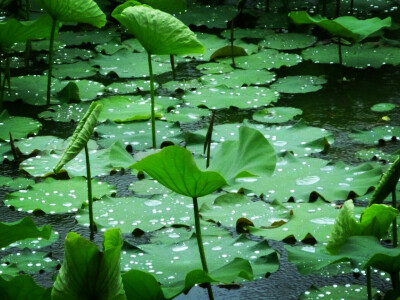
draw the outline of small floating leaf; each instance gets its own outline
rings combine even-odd
[[[372,106],[371,109],[373,111],[380,112],[384,112],[393,110],[396,106],[395,104],[391,103],[380,103]]]

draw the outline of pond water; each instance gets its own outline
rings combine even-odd
[[[220,142],[240,140],[238,127],[247,126],[258,130],[269,140],[278,156],[274,174],[234,178],[230,186],[200,201],[207,252],[216,266],[237,256],[244,257],[252,263],[256,280],[215,288],[216,299],[331,299],[332,292],[366,299],[365,271],[354,270],[348,264],[339,264],[307,276],[301,275],[294,264],[290,263],[284,245],[291,244],[311,253],[326,244],[339,210],[335,207],[351,197],[356,199],[355,217],[359,217],[380,177],[399,149],[400,127],[400,79],[398,39],[400,32],[397,28],[366,40],[365,45],[372,51],[361,59],[355,59],[364,49],[346,57],[343,69],[336,62],[338,57],[332,56],[332,63],[315,63],[318,55],[305,52],[336,44],[330,35],[321,30],[287,25],[279,5],[271,1],[271,13],[265,15],[254,9],[265,3],[250,3],[239,25],[250,25],[251,29],[237,28],[237,43],[251,55],[236,58],[237,69],[231,68],[226,58],[217,59],[217,64],[205,66],[214,51],[229,43],[223,16],[236,15],[236,6],[215,6],[208,19],[205,7],[190,4],[188,14],[180,17],[197,35],[206,48],[205,56],[177,56],[176,81],[172,77],[168,56],[154,56],[159,111],[164,117],[157,123],[158,141],[169,140],[186,147],[195,154],[197,164],[203,169],[202,145],[213,108],[217,108],[213,134],[212,155],[216,155]],[[40,130],[26,131],[16,138],[16,144],[24,154],[17,163],[13,159],[6,131],[15,127],[1,127],[0,152],[4,159],[0,169],[0,177],[32,179],[29,183],[16,187],[5,184],[0,187],[0,222],[14,222],[28,215],[39,225],[52,225],[54,243],[30,242],[27,263],[29,267],[34,265],[32,248],[43,252],[54,265],[42,269],[25,271],[41,286],[51,287],[63,258],[64,238],[71,230],[89,239],[87,207],[81,207],[85,199],[85,185],[78,179],[86,174],[84,156],[78,156],[67,168],[70,179],[51,182],[44,175],[51,172],[66,145],[63,141],[71,136],[91,101],[100,99],[105,107],[90,144],[93,174],[96,181],[95,220],[99,228],[93,239],[100,248],[106,228],[120,227],[126,244],[123,250],[121,269],[127,272],[133,265],[154,274],[161,283],[168,285],[188,271],[178,263],[186,260],[190,267],[200,262],[193,261],[193,222],[191,201],[171,192],[147,176],[142,180],[128,166],[146,156],[150,145],[149,112],[143,113],[142,106],[150,110],[147,61],[139,42],[126,33],[115,21],[100,30],[84,25],[63,25],[57,43],[53,99],[53,107],[44,106],[47,59],[46,43],[34,41],[30,69],[23,66],[23,46],[17,44],[11,53],[11,92],[6,89],[3,107],[11,116],[32,118],[31,122],[40,121]],[[372,1],[366,6],[355,0],[356,16],[392,16],[398,22],[396,1]],[[383,293],[391,288],[388,274],[373,269],[373,287]],[[0,275],[11,264],[6,257],[11,254],[23,255],[17,244],[0,250]],[[242,236],[235,231],[236,220],[244,216],[254,223],[254,230]],[[375,50],[388,47],[390,61],[376,68],[368,66],[380,61],[374,57]],[[201,299],[206,297],[206,290],[196,286],[187,295],[183,294],[176,299]],[[231,204],[216,197],[243,190],[245,195]],[[309,8],[315,12],[312,1],[289,1],[291,8]],[[303,38],[285,39],[286,32],[300,34]],[[311,36],[312,42],[303,46],[288,48],[288,44],[300,45]],[[111,151],[123,151],[125,155],[114,160]],[[176,270],[161,260],[176,261]],[[328,1],[328,13],[333,15],[334,3]],[[110,1],[99,1],[102,7],[109,10]],[[29,136],[44,137],[42,142],[29,140]],[[351,57],[359,64],[358,68],[351,67]],[[258,153],[261,165],[268,157]],[[66,89],[69,80],[75,84],[71,90]],[[343,1],[343,15],[350,1]],[[276,34],[276,41],[264,38]],[[8,116],[0,116],[4,126]],[[166,255],[157,260],[158,251]],[[187,17],[192,11],[194,18]]]

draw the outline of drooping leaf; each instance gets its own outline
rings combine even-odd
[[[352,16],[347,16],[339,17],[333,20],[323,17],[319,15],[312,17],[305,11],[298,11],[289,13],[289,18],[296,24],[314,24],[326,30],[332,34],[337,36],[349,38],[355,42],[359,42],[371,35],[382,29],[391,27],[391,18],[389,17],[382,20],[379,18],[373,18],[362,20],[356,18]]]
[[[194,53],[204,53],[204,47],[196,38],[193,32],[179,20],[167,13],[144,6],[127,7],[121,14],[114,17],[123,25],[139,40],[148,53],[159,55],[167,55],[172,54],[176,55]]]
[[[20,139],[28,136],[29,135],[36,135],[42,127],[41,123],[33,119],[26,117],[22,117],[10,116],[6,110],[3,110],[0,114],[0,141],[9,141],[11,132],[13,139]]]
[[[48,13],[55,19],[59,21],[66,22],[72,22],[85,23],[90,24],[97,27],[103,27],[106,23],[106,17],[99,7],[95,1],[91,0],[61,0],[57,1],[49,0],[37,0],[38,4]]]
[[[15,277],[8,281],[4,279],[0,276],[0,292],[2,299],[7,300],[51,300],[51,289],[46,289],[36,284],[31,276],[27,275],[20,275]]]
[[[148,156],[137,163],[131,166],[131,168],[144,171],[154,178],[160,183],[177,193],[191,197],[201,197],[209,194],[226,184],[225,180],[219,173],[211,171],[204,171],[199,170],[195,162],[191,153],[187,150],[178,146],[170,146],[163,149],[158,153]]]
[[[52,299],[56,300],[73,299],[79,299],[120,300],[126,299],[119,268],[120,262],[120,255],[123,242],[120,229],[112,229],[104,232],[103,252],[100,252],[95,244],[79,236],[77,233],[71,232],[67,235],[65,242],[65,248],[63,264],[58,275],[52,291]]]
[[[54,168],[54,172],[56,173],[67,163],[73,159],[78,155],[88,142],[96,124],[100,113],[103,107],[100,103],[93,102],[84,116],[79,123],[76,129],[68,146],[65,150],[62,156],[57,164]]]
[[[0,223],[0,248],[5,247],[17,241],[22,240],[29,238],[34,238],[39,237],[49,239],[52,231],[50,226],[46,225],[42,227],[37,227],[33,221],[30,217],[26,217],[21,220],[13,223]]]
[[[122,278],[123,284],[127,299],[132,299],[155,300],[161,300],[165,299],[163,292],[156,278],[152,274],[143,271],[134,269],[129,271],[122,274]]]

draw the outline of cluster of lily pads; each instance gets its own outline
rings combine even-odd
[[[147,0],[136,1],[36,0],[42,11],[35,21],[21,21],[11,18],[0,23],[0,102],[6,109],[22,103],[39,108],[37,118],[10,115],[5,108],[0,115],[0,153],[6,164],[13,160],[27,177],[16,180],[0,176],[0,184],[9,190],[3,201],[9,208],[29,215],[17,222],[0,222],[0,248],[6,252],[12,247],[22,249],[0,258],[0,294],[13,299],[170,299],[201,283],[207,287],[209,298],[213,299],[212,283],[228,284],[261,278],[278,270],[280,254],[268,244],[268,239],[295,244],[284,246],[290,259],[301,273],[333,272],[331,265],[340,263],[345,271],[365,270],[368,299],[372,299],[371,273],[376,269],[389,273],[392,287],[385,297],[399,297],[400,291],[396,187],[400,176],[398,155],[390,155],[391,166],[382,177],[386,168],[376,163],[363,163],[355,166],[339,162],[335,163],[316,157],[317,153],[328,153],[335,137],[325,129],[311,126],[299,119],[302,109],[277,105],[282,94],[312,93],[321,90],[328,79],[312,75],[277,77],[278,69],[295,67],[304,60],[339,65],[342,83],[343,67],[366,68],[400,64],[399,48],[383,36],[384,29],[393,27],[391,19],[338,16],[334,19],[287,9],[303,8],[304,3],[285,1],[282,8],[268,0],[265,7],[271,11],[248,8],[239,0],[239,6],[206,6],[185,1]],[[89,228],[92,237],[104,232],[103,250],[73,231],[67,234],[64,244],[64,258],[53,287],[46,289],[37,285],[30,275],[40,271],[55,272],[59,262],[40,249],[51,246],[60,236],[47,225],[38,228],[30,216],[44,214],[53,215],[71,213],[79,224]],[[357,143],[374,144],[400,136],[400,127],[385,125],[369,131],[354,132],[351,136]],[[116,197],[116,186],[102,181],[102,177],[117,172],[131,172],[137,176],[130,186],[130,197]],[[48,62],[39,75],[35,69],[21,76],[10,76],[25,63],[18,53],[30,46],[38,62]],[[86,23],[100,28],[106,25],[107,17],[97,4],[113,5],[106,29],[78,31],[61,30],[65,23]],[[218,123],[218,116],[230,109],[247,112],[253,119],[234,123]],[[37,135],[45,125],[58,124],[71,129],[60,137]],[[249,30],[234,27],[245,13],[257,15],[257,28]],[[321,11],[344,11],[340,1],[322,1]],[[312,34],[309,25],[320,27],[331,35],[328,42]],[[354,198],[369,199],[368,208],[353,205],[352,199],[336,206],[335,201]],[[191,31],[188,25],[215,29],[218,34]],[[382,102],[373,111],[391,111],[396,105]],[[134,243],[126,235],[149,236],[148,242]],[[285,31],[290,26],[308,26],[302,33]],[[367,9],[351,1],[351,11]],[[382,246],[381,240],[391,240],[391,248]],[[227,20],[231,21],[230,30],[224,30]],[[392,199],[391,205],[383,204],[388,197]],[[181,74],[184,67],[193,69]],[[212,119],[209,127],[202,125]]]

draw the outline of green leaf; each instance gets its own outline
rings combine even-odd
[[[46,272],[52,272],[56,271],[56,266],[60,263],[56,260],[52,260],[49,256],[49,253],[43,252],[32,251],[28,249],[24,249],[24,250],[12,253],[8,255],[2,257],[0,261],[0,269],[2,269],[1,265],[5,265],[15,267],[18,271],[22,271],[27,274],[33,274],[38,273],[42,270]],[[7,267],[6,269],[2,271],[6,271]]]
[[[371,198],[370,197],[369,205],[382,203],[390,193],[394,192],[398,183],[400,176],[400,157],[399,155],[395,161],[383,175]]]
[[[42,111],[37,117],[47,120],[52,120],[56,122],[60,122],[69,123],[72,121],[78,122],[84,116],[90,105],[90,104],[86,102],[75,104],[68,104],[64,103],[60,105],[50,106],[47,111]]]
[[[392,140],[394,136],[397,141],[400,137],[400,126],[391,126],[387,125],[385,126],[378,126],[364,131],[356,130],[349,134],[349,137],[359,143],[366,144],[378,144],[379,140],[388,141]]]
[[[20,177],[16,178],[6,177],[0,176],[0,186],[7,187],[11,189],[23,189],[33,185],[34,183],[35,185],[35,181],[31,179]]]
[[[172,54],[176,55],[194,53],[204,53],[204,47],[196,38],[195,34],[186,26],[180,21],[171,15],[158,10],[143,6],[127,7],[121,14],[114,17],[123,25],[139,40],[148,53],[159,55],[167,55]]]
[[[5,280],[0,275],[0,292],[2,299],[7,300],[51,300],[51,289],[46,289],[36,284],[31,276],[27,275],[20,275],[13,278],[9,281]]]
[[[300,115],[304,112],[300,109],[291,107],[273,107],[269,108],[266,108],[258,111],[253,114],[252,119],[258,121],[258,122],[267,123],[282,123],[284,122],[291,121],[295,116]]]
[[[187,123],[200,121],[207,117],[211,116],[211,112],[207,109],[203,109],[195,107],[194,108],[190,107],[180,107],[182,108],[177,108],[172,110],[168,113],[164,115],[164,117],[168,122],[172,122]]]
[[[130,167],[139,170],[143,170],[160,183],[175,192],[190,197],[199,197],[207,195],[213,192],[226,184],[225,180],[219,173],[211,171],[200,171],[197,166],[191,153],[187,150],[178,146],[171,146],[162,149],[159,153],[150,155]]]
[[[326,30],[334,35],[351,39],[355,42],[359,42],[382,29],[391,27],[391,18],[389,17],[382,20],[379,18],[375,18],[360,20],[351,16],[347,16],[339,17],[333,20],[323,17],[319,15],[312,17],[305,11],[298,11],[294,12],[290,12],[289,16],[295,24],[314,24]]]
[[[73,159],[78,155],[88,142],[96,124],[100,113],[103,107],[100,103],[93,102],[86,113],[84,117],[82,118],[73,134],[72,138],[68,146],[65,150],[61,158],[57,164],[54,168],[54,172],[56,173],[61,170],[64,165]]]
[[[372,111],[379,112],[384,112],[394,110],[392,109],[396,108],[396,105],[392,103],[380,103],[373,105],[371,108]]]
[[[278,50],[289,50],[306,48],[312,46],[318,39],[314,36],[305,34],[297,33],[275,33],[269,34],[267,33],[265,38],[259,45],[266,48],[270,48]]]
[[[17,241],[29,238],[33,238],[40,237],[47,239],[49,239],[52,231],[50,226],[48,225],[41,227],[37,227],[33,221],[30,217],[26,217],[21,220],[13,223],[0,223],[0,248],[5,247]]]
[[[363,285],[354,284],[350,284],[342,285],[335,284],[327,286],[317,288],[311,287],[298,298],[300,300],[315,300],[320,299],[323,297],[337,297],[337,299],[346,299],[353,300],[362,299],[367,297],[367,286]],[[382,292],[373,287],[372,286],[372,291],[373,299],[378,299],[384,296]]]
[[[131,270],[122,274],[122,278],[123,284],[127,299],[157,300],[161,300],[165,299],[163,292],[156,278],[150,273],[139,270]]]
[[[106,23],[106,17],[99,7],[95,1],[91,0],[62,0],[58,1],[48,0],[37,0],[38,4],[55,19],[64,22],[72,22],[85,23],[93,25],[97,27],[103,27]]]
[[[274,148],[271,145],[267,139],[258,130],[243,126],[239,128],[239,141],[229,141],[223,142],[214,155],[210,166],[210,170],[218,172],[229,182],[236,178],[245,177],[270,176],[274,171],[277,160]]]
[[[301,75],[299,76],[289,76],[280,78],[274,83],[270,87],[281,93],[303,93],[314,92],[322,89],[322,85],[328,81],[323,78],[315,76],[307,76]]]
[[[360,229],[360,235],[371,235],[376,237],[380,239],[386,235],[390,226],[399,213],[399,211],[395,208],[381,204],[374,204],[365,209],[361,216],[359,225]]]
[[[79,300],[89,299],[108,300],[121,300],[126,299],[119,267],[121,250],[123,243],[121,233],[119,229],[112,229],[104,232],[103,252],[100,252],[95,244],[79,236],[77,233],[71,232],[67,235],[65,242],[65,248],[63,264],[58,275],[52,291],[52,300],[74,299]]]
[[[0,141],[9,141],[11,132],[13,139],[19,139],[27,137],[29,135],[36,135],[42,127],[41,123],[33,119],[25,117],[20,117],[10,116],[6,110],[3,110],[0,114]]]
[[[244,85],[263,85],[268,84],[275,80],[275,73],[265,70],[246,70],[236,69],[231,72],[223,74],[209,74],[211,75],[201,77],[206,87],[213,86],[223,85],[231,88],[235,88],[240,87]],[[219,63],[220,66],[225,64]]]
[[[218,49],[213,53],[211,55],[209,59],[211,61],[216,59],[217,58],[231,57],[234,56],[234,57],[241,56],[247,56],[248,54],[244,48],[237,46],[225,46],[223,47]]]

